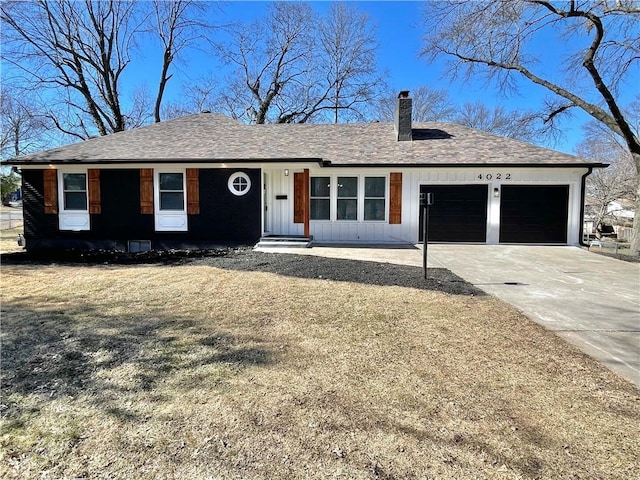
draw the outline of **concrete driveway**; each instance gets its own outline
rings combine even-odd
[[[640,263],[628,263],[603,256],[575,247],[561,246],[497,245],[470,245],[437,244],[428,246],[428,266],[446,268],[485,291],[515,306],[533,320],[551,330],[623,377],[633,382],[640,388]],[[387,248],[315,246],[309,249],[268,249],[264,250],[404,264],[422,267],[422,248]]]
[[[595,254],[576,247],[543,246],[431,245],[428,251],[431,264],[446,268],[487,292],[515,306],[536,322],[555,332],[615,372],[633,382],[640,388],[640,263],[630,263]]]

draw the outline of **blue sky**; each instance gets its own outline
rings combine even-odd
[[[443,63],[429,64],[418,56],[423,47],[422,40],[423,31],[421,25],[423,2],[371,1],[367,2],[351,2],[369,15],[371,22],[376,27],[379,47],[378,52],[379,67],[388,74],[387,81],[393,88],[413,90],[422,85],[437,89],[445,89],[457,104],[479,100],[490,106],[503,105],[508,109],[532,109],[541,104],[547,94],[545,90],[527,82],[521,82],[520,95],[503,98],[496,89],[489,87],[480,79],[465,83],[461,81],[453,82],[442,77],[444,70]],[[223,71],[216,59],[191,51],[186,65],[178,65],[179,71],[169,84],[167,99],[180,93],[181,80],[188,76],[191,81],[197,80],[200,76]],[[262,1],[232,1],[223,6],[215,23],[228,23],[239,20],[245,21],[264,16],[267,3]],[[572,121],[564,122],[565,136],[558,143],[547,145],[551,148],[574,154],[575,145],[581,140],[582,132],[580,125],[587,117],[578,113]],[[151,91],[155,88],[156,76],[143,66],[144,77]],[[311,2],[314,8],[320,11],[326,10],[331,2]],[[158,60],[147,58],[152,71],[157,70]],[[541,45],[540,53],[544,54],[548,50],[547,45]],[[555,61],[554,57],[546,53],[548,61]]]
[[[468,102],[480,101],[491,107],[501,105],[510,110],[524,109],[536,110],[548,95],[547,91],[526,81],[520,82],[521,88],[519,94],[506,98],[500,95],[497,89],[486,85],[483,79],[477,79],[464,83],[443,78],[444,63],[429,64],[418,56],[423,47],[422,37],[424,33],[422,23],[424,2],[381,1],[351,2],[368,15],[372,24],[376,27],[378,43],[378,61],[381,71],[386,72],[387,84],[398,90],[413,90],[422,85],[435,89],[445,89],[452,100],[458,105]],[[190,50],[182,62],[174,64],[174,76],[169,82],[165,96],[165,102],[179,100],[184,83],[197,81],[200,77],[215,75],[223,81],[224,68],[216,57],[201,51]],[[126,74],[122,91],[125,95],[146,84],[149,93],[153,95],[157,87],[161,53],[157,44],[141,44]],[[223,6],[209,22],[220,25],[263,17],[268,4],[263,1],[228,1]],[[561,122],[565,135],[556,143],[545,146],[569,153],[575,153],[575,147],[582,139],[583,132],[581,126],[589,117],[574,108],[572,117]],[[542,55],[542,68],[555,73],[559,70],[559,58],[553,46],[562,39],[547,36],[536,46],[536,54]],[[322,11],[329,7],[331,1],[311,2],[314,9]],[[638,89],[632,86],[628,89],[630,94],[636,94]]]

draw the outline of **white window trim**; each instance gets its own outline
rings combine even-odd
[[[165,231],[169,232],[180,231],[188,231],[187,200],[186,196],[187,192],[186,185],[186,169],[182,168],[165,168],[161,169],[154,169],[154,209],[155,231]],[[162,173],[178,173],[182,174],[183,186],[183,210],[160,210],[160,185],[159,178]]]
[[[251,190],[252,184],[251,179],[247,173],[240,171],[230,174],[227,185],[229,190],[233,195],[238,196],[243,196],[247,194]],[[247,188],[242,191],[237,190],[233,182],[238,178],[242,178],[246,180],[247,184]]]
[[[329,219],[325,220],[318,220],[310,219],[311,222],[319,223],[324,223],[351,224],[355,223],[372,224],[377,224],[389,223],[389,200],[390,190],[388,173],[352,173],[343,173],[340,172],[331,174],[320,173],[310,175],[314,178],[323,177],[329,177],[330,186],[329,191]],[[354,177],[358,178],[358,216],[357,220],[338,220],[338,177]],[[384,220],[364,220],[364,203],[365,199],[364,192],[364,182],[367,177],[378,178],[384,178]],[[311,191],[309,191],[309,201],[311,201]],[[316,197],[319,198],[327,198],[325,197]],[[311,189],[311,184],[308,188]]]
[[[59,229],[62,231],[86,231],[90,230],[89,200],[88,171],[86,168],[74,167],[65,167],[57,171],[58,216],[59,222]],[[85,174],[85,183],[86,201],[87,205],[85,210],[69,209],[68,211],[65,207],[64,190],[64,182],[63,180],[64,174]]]

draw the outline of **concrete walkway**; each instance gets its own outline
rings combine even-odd
[[[483,290],[515,306],[529,317],[557,334],[640,388],[640,263],[629,263],[599,255],[576,247],[558,246],[469,245],[437,244],[428,246],[428,266],[446,268]],[[345,247],[316,246],[309,249],[265,249],[270,252],[274,251],[422,266],[422,251],[420,247],[395,248]]]

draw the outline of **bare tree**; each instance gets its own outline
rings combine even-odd
[[[231,105],[219,105],[218,102],[222,99],[218,95],[218,83],[214,76],[203,76],[194,81],[183,84],[178,101],[173,101],[166,103],[163,107],[163,117],[169,119],[202,112],[207,111],[233,112]]]
[[[537,125],[539,119],[531,113],[506,110],[502,105],[491,108],[481,102],[456,104],[450,98],[446,90],[440,90],[431,89],[425,86],[419,86],[411,95],[413,102],[413,110],[412,119],[416,122],[453,122],[489,132],[498,135],[529,142],[539,141],[543,133]],[[378,102],[377,110],[378,118],[383,121],[392,121],[394,117],[394,111],[397,100],[397,93],[391,93]]]
[[[274,115],[274,101],[291,90],[297,90],[305,84],[304,77],[308,74],[313,53],[312,18],[312,10],[308,4],[276,2],[269,5],[267,18],[257,20],[250,24],[239,23],[230,29],[230,42],[218,44],[218,49],[224,61],[236,67],[227,80],[228,88],[222,92],[223,102],[231,104],[233,117],[246,120],[252,123],[283,122],[282,114]],[[298,94],[294,100],[305,101]]]
[[[16,91],[4,84],[0,98],[0,157],[5,158],[16,157],[42,148],[46,143],[47,132],[50,126],[45,117],[38,113],[38,108],[27,98],[19,96]]]
[[[104,135],[135,127],[147,122],[153,108],[153,118],[160,122],[162,102],[167,84],[172,77],[171,69],[176,60],[187,48],[203,43],[210,27],[204,20],[211,5],[191,0],[156,0],[152,3],[108,0],[36,0],[32,2],[3,2],[0,6],[0,18],[2,22],[3,58],[22,79],[27,90],[48,92],[50,110],[47,115],[54,126],[64,133],[76,138],[85,139],[95,135]],[[134,60],[135,45],[140,35],[150,31],[159,39],[162,49],[162,61],[160,79],[154,102],[150,100],[152,95],[145,86],[129,88],[131,99],[123,93],[123,75]]]
[[[327,15],[319,20],[318,39],[319,46],[317,50],[319,72],[325,72],[318,85],[324,85],[324,91],[318,92],[315,108],[326,108],[331,114],[333,123],[337,123],[341,120],[362,119],[366,116],[363,109],[375,100],[379,92],[378,86],[384,83],[377,70],[376,52],[377,46],[375,31],[366,15],[353,6],[340,2],[330,4]]]
[[[616,213],[610,210],[611,202],[622,201],[635,201],[636,192],[635,187],[638,181],[636,170],[630,153],[614,134],[600,124],[593,122],[586,126],[585,130],[586,138],[577,146],[576,153],[581,156],[601,163],[608,164],[608,168],[595,170],[587,179],[586,188],[590,213],[596,226],[600,225],[606,220],[616,220]]]
[[[155,25],[155,30],[161,42],[163,50],[161,73],[154,108],[154,122],[161,122],[161,110],[163,98],[168,81],[174,76],[169,72],[174,60],[187,48],[202,42],[206,39],[206,35],[213,27],[205,21],[209,8],[210,3],[188,0],[153,0],[153,17]]]
[[[640,33],[638,26],[640,8],[634,0],[576,2],[554,2],[538,0],[483,1],[450,0],[431,2],[426,12],[425,58],[433,60],[441,56],[450,59],[450,76],[462,74],[467,78],[477,74],[484,75],[487,80],[496,82],[505,91],[516,88],[520,78],[545,88],[552,96],[545,107],[545,120],[550,123],[558,116],[578,107],[620,137],[633,159],[636,171],[640,173],[640,138],[623,112],[620,92],[625,81],[635,74],[640,56]],[[531,46],[544,33],[557,36],[554,46],[557,56],[563,56],[565,71],[562,77],[554,64],[544,73],[544,64]],[[632,248],[633,252],[640,252],[640,215],[636,215]],[[640,204],[636,202],[636,211],[640,211]],[[640,183],[635,187],[640,194]]]
[[[307,3],[274,2],[269,5],[267,17],[250,24],[238,24],[230,30],[231,40],[218,46],[223,59],[235,67],[216,103],[225,108],[233,118],[254,123],[302,123],[315,120],[345,121],[354,118],[364,118],[366,106],[375,98],[380,79],[377,75],[374,32],[366,17],[353,7],[341,4],[332,4],[326,17],[317,17]]]
[[[5,26],[4,39],[8,47],[4,53],[4,60],[12,64],[24,73],[36,88],[66,89],[68,96],[66,100],[71,107],[80,113],[79,131],[70,131],[60,124],[55,125],[66,133],[82,138],[90,137],[95,128],[100,135],[123,130],[127,127],[127,120],[120,101],[120,86],[122,73],[130,62],[130,48],[139,25],[135,17],[135,2],[89,1],[71,3],[64,0],[38,0],[30,3],[19,2],[3,3],[0,7],[0,17]],[[86,121],[91,122],[91,128],[87,125]]]
[[[411,91],[412,105],[413,110],[412,115],[413,122],[438,122],[451,121],[456,111],[457,107],[452,102],[446,90],[440,89],[432,89],[425,86],[421,86]],[[399,89],[394,89],[377,102],[376,107],[376,111],[377,119],[381,121],[393,121],[395,108]]]
[[[453,116],[453,121],[457,123],[481,130],[487,131],[497,135],[534,143],[545,137],[545,133],[537,125],[538,119],[536,115],[526,112],[512,111],[508,111],[502,106],[498,106],[491,108],[481,102],[474,102],[472,103],[464,103]]]

